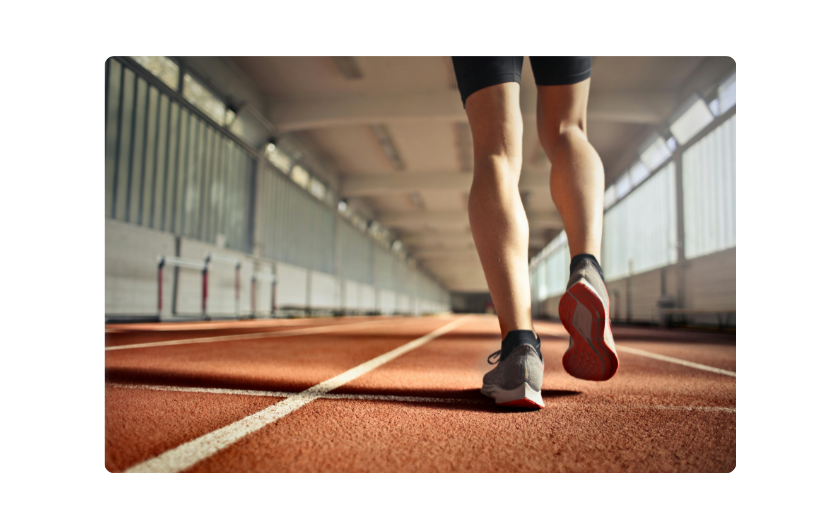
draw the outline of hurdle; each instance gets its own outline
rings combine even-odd
[[[158,304],[157,309],[159,322],[162,318],[163,298],[163,272],[166,265],[200,271],[202,275],[203,284],[202,303],[202,307],[205,316],[206,287],[207,267],[205,263],[199,261],[172,256],[173,257],[160,256],[158,262]],[[176,315],[173,307],[173,316]]]
[[[251,281],[251,317],[256,318],[256,289],[258,280],[264,281],[269,280],[271,281],[271,292],[272,296],[271,305],[270,316],[274,318],[277,309],[276,302],[276,294],[277,276],[273,274],[264,272],[254,272]]]
[[[208,274],[210,263],[221,263],[234,265],[235,269],[235,313],[237,318],[240,319],[240,293],[241,287],[240,278],[241,260],[236,257],[212,253],[208,253],[205,258],[204,274],[203,279],[203,290],[202,307],[204,319],[208,319],[207,310],[207,300]]]

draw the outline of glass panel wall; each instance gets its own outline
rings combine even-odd
[[[685,255],[688,259],[733,247],[736,243],[736,115],[732,117],[688,149],[683,154],[683,178],[685,225]]]
[[[676,232],[675,164],[671,162],[625,198],[613,206],[605,213],[604,220],[601,264],[607,281],[627,276],[629,272],[638,273],[676,262],[678,255]]]
[[[251,213],[254,203],[252,198],[256,161],[254,156],[195,114],[173,101],[164,93],[115,59],[107,61],[109,82],[106,112],[106,216],[139,225],[170,232],[212,243],[223,241],[227,247],[251,253]]]

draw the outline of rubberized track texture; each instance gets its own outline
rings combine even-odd
[[[561,365],[570,338],[560,323],[537,321],[535,327],[541,338],[545,369],[541,395],[545,409],[525,409],[499,406],[479,392],[488,354],[501,346],[498,324],[494,316],[473,315],[412,318],[386,317],[107,326],[105,360],[105,467],[112,472],[730,472],[736,464],[736,358],[734,334],[613,326],[616,346],[622,358],[622,369],[607,382],[594,382],[571,377]]]

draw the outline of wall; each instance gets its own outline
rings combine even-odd
[[[279,309],[286,307],[309,308],[316,310],[345,310],[349,313],[417,314],[450,311],[445,302],[393,291],[280,262],[271,261],[186,238],[178,238],[181,258],[201,261],[210,253],[240,259],[241,266],[240,314],[246,318],[252,311],[252,273],[277,273],[276,302]],[[148,317],[157,315],[158,263],[161,256],[176,256],[176,237],[171,234],[108,218],[105,227],[106,248],[105,291],[105,310],[107,318],[130,317]],[[210,267],[208,286],[207,314],[215,318],[236,316],[235,283],[235,267],[231,264],[214,262]],[[201,316],[201,271],[179,268],[176,310],[179,316]],[[268,315],[272,302],[271,282],[265,278],[257,282],[256,311],[259,316]],[[164,268],[163,310],[162,318],[172,318],[174,267]]]
[[[683,303],[679,306],[688,309],[706,310],[711,309],[736,309],[736,249],[733,248],[686,261],[681,266],[673,265],[605,283],[610,294],[611,320],[623,321],[642,322],[659,322],[657,301],[664,292],[678,298],[678,276],[680,267],[684,276]],[[558,318],[558,306],[561,294],[538,303],[540,315]],[[718,324],[716,315],[688,316],[685,321],[690,324]],[[735,325],[735,317],[731,317],[730,324]]]

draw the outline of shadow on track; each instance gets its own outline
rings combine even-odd
[[[387,387],[356,391],[346,388],[339,388],[329,393],[331,397],[342,395],[356,395],[360,398],[343,399],[351,402],[378,403],[404,406],[425,407],[436,409],[451,409],[490,413],[511,413],[530,412],[535,410],[528,409],[497,406],[493,400],[481,394],[479,389],[437,389],[415,390]],[[281,392],[296,394],[310,388],[306,383],[285,381],[265,381],[238,376],[195,374],[161,373],[143,369],[106,369],[106,382],[116,384],[155,385],[183,387]],[[582,392],[567,390],[542,389],[543,399],[567,399],[577,397]],[[381,397],[405,397],[435,399],[444,401],[423,401],[381,400]]]

